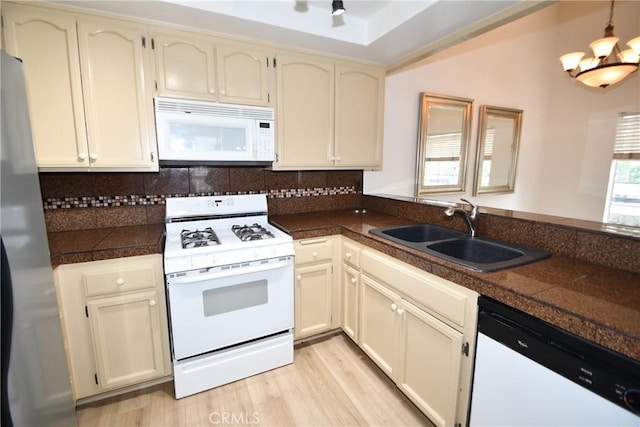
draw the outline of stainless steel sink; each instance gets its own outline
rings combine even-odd
[[[370,233],[423,252],[458,264],[476,271],[485,272],[502,270],[530,263],[551,256],[549,252],[542,250],[482,237],[473,237],[458,231],[430,224],[418,224],[409,226],[387,227],[370,230]]]

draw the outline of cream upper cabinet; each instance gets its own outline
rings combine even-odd
[[[211,39],[181,32],[156,29],[153,33],[153,38],[156,67],[157,91],[159,95],[216,101],[218,100],[218,96],[216,84],[217,76],[215,61],[215,46]]]
[[[277,59],[277,120],[276,124],[278,141],[277,146],[278,159],[274,164],[274,168],[306,169],[317,168],[330,168],[334,166],[333,151],[334,109],[334,63],[317,57],[280,53]]]
[[[38,167],[89,167],[89,161],[80,72],[80,68],[75,18],[70,15],[40,8],[4,3],[3,8],[5,45],[8,53],[22,59],[25,75],[36,161]]]
[[[272,67],[273,55],[259,47],[186,32],[155,28],[153,32],[153,43],[156,63],[157,95],[217,102],[265,106],[271,105],[269,71]]]
[[[339,63],[336,66],[335,107],[335,156],[336,166],[348,168],[365,168],[374,169],[382,167],[382,153],[384,106],[384,94],[385,72],[380,68]]]
[[[36,164],[42,170],[158,171],[153,113],[151,82],[147,74],[150,70],[150,49],[144,46],[144,27],[124,21],[98,18],[28,5],[4,4],[3,11],[8,52],[23,59],[30,107]]]
[[[277,103],[278,159],[274,164],[274,169],[379,169],[382,165],[382,131],[384,100],[384,68],[339,62],[326,58],[299,54],[281,53],[277,59]]]
[[[220,42],[217,46],[217,62],[219,93],[220,102],[267,106],[271,105],[269,86],[269,70],[272,69],[274,56],[265,50],[254,46],[238,43]]]
[[[148,77],[151,61],[150,48],[147,48],[148,36],[144,28],[138,25],[112,20],[92,18],[81,18],[78,23],[78,36],[81,64],[82,84],[85,101],[85,110],[89,147],[89,158],[93,168],[111,168],[124,167],[143,170],[158,170],[158,163],[155,154],[155,138],[151,82]]]

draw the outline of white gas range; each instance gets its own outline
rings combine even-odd
[[[288,364],[293,362],[293,241],[290,236],[268,223],[266,195],[246,195],[169,198],[166,202],[166,237],[164,255],[164,264],[168,299],[176,399]]]

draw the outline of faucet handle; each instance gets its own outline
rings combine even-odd
[[[461,202],[462,201],[466,203],[471,206],[472,210],[471,214],[474,215],[477,213],[478,207],[472,203],[468,200],[464,198],[461,198]]]

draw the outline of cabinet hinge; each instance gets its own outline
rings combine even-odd
[[[275,162],[277,163],[279,160],[279,154],[277,153],[275,153]]]
[[[88,319],[89,317],[88,306],[85,305],[85,314]]]
[[[459,422],[455,424],[455,427],[462,427],[461,422],[460,424]]]
[[[145,48],[146,48],[146,37],[144,36],[142,36],[142,47]]]
[[[273,68],[276,68],[277,64],[275,56],[273,59]]]
[[[151,38],[151,49],[154,50],[155,50],[155,43],[153,38]]]
[[[464,342],[462,346],[462,352],[464,355],[468,357],[469,355],[469,344],[468,342]]]
[[[154,89],[157,94],[158,91],[158,86],[157,81],[154,80]]]
[[[155,161],[154,156],[154,152],[150,152],[150,156],[151,162],[154,162]]]
[[[270,93],[268,93],[268,103],[270,103]]]
[[[99,384],[98,380],[97,373],[94,373],[94,379],[97,386]]]
[[[0,15],[0,25],[3,29],[4,27],[4,16],[2,15]]]

